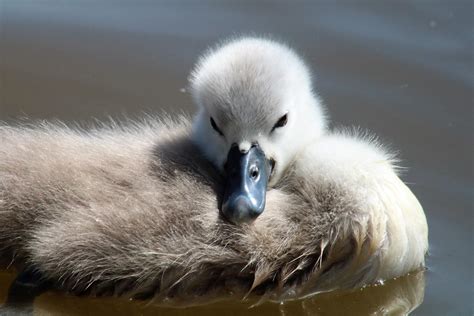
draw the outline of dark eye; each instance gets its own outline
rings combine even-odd
[[[276,129],[277,128],[278,128],[282,127],[286,125],[288,121],[288,114],[286,114],[282,116],[276,123],[272,129],[272,131]]]
[[[224,136],[223,132],[220,130],[212,117],[210,117],[210,120],[212,128],[218,133],[222,136]]]

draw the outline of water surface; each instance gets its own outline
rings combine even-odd
[[[356,125],[374,132],[381,140],[400,152],[401,164],[407,168],[403,176],[424,207],[430,227],[430,252],[427,272],[418,273],[378,286],[355,291],[331,293],[282,305],[267,303],[248,309],[249,302],[230,302],[188,309],[169,309],[110,299],[101,300],[71,297],[56,293],[46,293],[36,300],[33,307],[36,315],[78,315],[99,313],[120,314],[155,314],[160,311],[175,315],[242,314],[281,315],[399,314],[415,308],[414,315],[473,315],[473,198],[472,138],[473,98],[473,14],[472,1],[449,1],[388,2],[384,1],[293,3],[278,2],[154,1],[0,1],[0,119],[9,121],[22,116],[41,119],[59,119],[67,121],[90,121],[109,117],[140,117],[143,113],[178,112],[193,113],[190,97],[186,90],[188,72],[199,54],[217,41],[240,34],[270,34],[287,42],[302,54],[315,73],[315,88],[324,100],[334,126]],[[4,270],[0,275],[0,300],[4,300],[13,272]]]

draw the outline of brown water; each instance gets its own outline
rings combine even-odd
[[[271,34],[288,42],[304,55],[316,74],[316,89],[325,101],[334,125],[357,125],[375,132],[386,143],[399,150],[403,166],[409,167],[404,178],[424,206],[430,229],[430,254],[428,258],[428,271],[414,274],[377,286],[354,291],[330,293],[281,305],[267,303],[248,309],[252,302],[224,302],[193,308],[173,309],[114,299],[90,299],[47,293],[36,299],[33,308],[35,315],[127,315],[134,314],[207,315],[230,314],[280,315],[401,314],[413,309],[415,315],[473,315],[473,309],[473,141],[473,1],[368,2],[322,1],[318,3],[252,2],[156,1],[52,1],[0,0],[0,119],[9,121],[20,116],[71,121],[89,121],[114,116],[139,117],[142,113],[193,111],[189,95],[184,92],[187,74],[198,56],[207,46],[231,35],[246,34]],[[14,276],[13,271],[2,271],[0,275],[0,303],[4,300],[8,286]]]

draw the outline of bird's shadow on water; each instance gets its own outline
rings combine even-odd
[[[390,280],[379,286],[369,286],[365,288],[343,291],[337,291],[319,294],[303,299],[288,301],[281,304],[276,304],[268,302],[260,304],[246,300],[242,301],[233,299],[220,302],[202,302],[197,306],[192,305],[187,308],[183,309],[187,305],[170,306],[162,305],[158,302],[152,304],[115,298],[78,297],[56,292],[43,293],[53,288],[36,270],[31,268],[23,270],[14,278],[11,272],[5,271],[0,275],[0,283],[10,284],[8,293],[0,294],[0,299],[6,298],[5,304],[0,307],[0,315],[33,315],[39,311],[51,315],[61,315],[71,313],[81,315],[93,314],[116,315],[154,315],[162,313],[168,315],[220,315],[225,311],[237,315],[336,315],[340,314],[355,315],[407,315],[417,308],[423,302],[425,286],[425,275],[426,271],[422,270],[396,279]]]
[[[45,292],[50,288],[49,282],[44,280],[40,272],[34,268],[30,267],[20,271],[10,286],[8,290],[6,301],[4,305],[0,307],[0,315],[33,315],[35,298]]]
[[[0,311],[0,315],[31,315],[38,312],[50,315],[62,315],[66,314],[85,315],[165,315],[173,316],[196,315],[221,315],[227,313],[234,315],[278,315],[282,316],[291,315],[355,315],[408,315],[423,302],[425,281],[424,270],[397,279],[388,281],[382,285],[344,291],[337,291],[319,294],[304,299],[300,299],[277,304],[270,302],[256,303],[252,300],[241,301],[237,299],[211,302],[207,304],[176,306],[162,305],[158,302],[151,304],[138,301],[130,301],[117,298],[100,298],[71,296],[52,292],[46,295],[42,295],[36,300],[34,311],[32,301],[22,306],[6,304]],[[27,300],[21,301],[24,303],[33,298],[31,295]],[[19,296],[24,298],[28,296],[23,293]]]
[[[425,288],[425,272],[423,269],[389,281],[375,285],[371,285],[363,288],[356,289],[323,293],[303,300],[298,305],[298,309],[283,305],[282,308],[283,315],[301,314],[302,315],[384,315],[408,315],[420,306],[424,300]],[[288,312],[284,313],[286,307]]]

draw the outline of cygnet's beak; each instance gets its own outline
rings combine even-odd
[[[222,206],[222,212],[225,217],[234,224],[238,224],[252,221],[264,211],[267,186],[272,169],[272,163],[265,157],[265,153],[261,150],[258,144],[254,144],[247,152],[241,152],[237,145],[232,146],[228,154],[227,161],[225,168],[226,174],[226,186]]]

